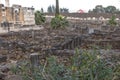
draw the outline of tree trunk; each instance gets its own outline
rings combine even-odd
[[[56,0],[56,11],[55,16],[56,18],[59,14],[59,0]]]

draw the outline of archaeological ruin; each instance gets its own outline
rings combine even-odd
[[[19,25],[21,26],[28,25],[35,25],[35,22],[34,17],[35,19],[34,12],[34,8],[32,7],[23,7],[19,4],[15,4],[11,6],[10,5],[9,0],[5,0],[5,4],[1,3],[0,4],[0,25],[1,27],[6,26],[11,26],[11,27]]]

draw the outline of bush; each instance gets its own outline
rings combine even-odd
[[[40,25],[44,23],[46,21],[46,17],[45,19],[44,14],[39,11],[36,11],[35,14],[35,21],[36,25]]]
[[[71,67],[69,75],[70,75],[72,79],[70,80],[112,80],[112,76],[113,72],[111,67],[110,69],[110,67],[106,65],[108,63],[106,62],[105,61],[101,59],[99,52],[95,50],[93,52],[83,51],[81,52],[83,53],[78,53],[81,51],[77,50],[76,49],[76,54],[73,56],[71,60],[72,64],[70,67]]]
[[[51,23],[51,27],[54,29],[60,28],[64,28],[69,25],[68,21],[67,21],[66,17],[64,17],[60,15],[54,18],[52,18]]]
[[[52,56],[46,59],[46,61],[37,68],[32,68],[31,70],[30,63],[25,63],[22,65],[18,67],[14,71],[14,73],[18,74],[22,76],[23,76],[24,80],[117,80],[117,79],[119,80],[120,68],[119,66],[115,68],[113,68],[109,65],[108,65],[106,60],[103,60],[100,56],[99,51],[98,53],[95,49],[93,52],[83,51],[80,52],[77,48],[76,50],[76,54],[75,55],[70,57],[68,63],[70,64],[66,65],[65,63],[59,62],[58,57],[54,56]]]
[[[118,24],[117,23],[115,20],[116,19],[115,16],[112,16],[109,21],[109,24],[113,26]]]

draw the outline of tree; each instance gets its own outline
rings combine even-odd
[[[105,13],[104,7],[101,5],[97,5],[93,10],[94,13]]]
[[[89,9],[88,13],[92,13],[92,11],[93,10]]]
[[[48,6],[48,13],[56,13],[56,8],[57,10],[57,13],[61,13],[59,12],[64,13],[69,13],[69,9],[65,8],[63,8],[57,9],[53,4],[52,6],[50,6],[52,5]],[[59,5],[59,3],[56,4]],[[59,8],[59,7],[58,6],[58,8]]]
[[[45,19],[44,14],[39,11],[36,11],[35,14],[35,21],[36,25],[40,25],[45,22]]]
[[[52,5],[52,12],[55,13],[56,8],[54,7],[56,6]]]
[[[54,12],[52,10],[51,4],[50,6],[48,6],[47,12],[50,13]]]
[[[56,9],[54,5],[50,6],[52,5],[48,6],[48,13],[55,13],[55,9]]]
[[[114,6],[110,6],[104,7],[102,5],[98,5],[92,10],[88,12],[91,13],[120,13],[120,10],[118,9]]]
[[[44,13],[44,9],[42,8],[41,7],[41,12]]]
[[[69,9],[65,8],[60,8],[60,12],[63,13],[69,13]]]
[[[55,16],[56,17],[52,18],[51,23],[51,27],[54,29],[60,28],[64,28],[69,25],[68,21],[67,21],[66,17],[65,17],[61,15],[60,16],[59,9],[59,0],[56,0],[56,9]]]
[[[108,13],[116,13],[117,10],[115,6],[108,6],[105,8],[105,12]]]
[[[56,10],[55,15],[56,17],[59,16],[59,0],[56,0]]]

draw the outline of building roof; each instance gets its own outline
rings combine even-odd
[[[80,9],[76,12],[79,13],[85,13],[84,10]]]

